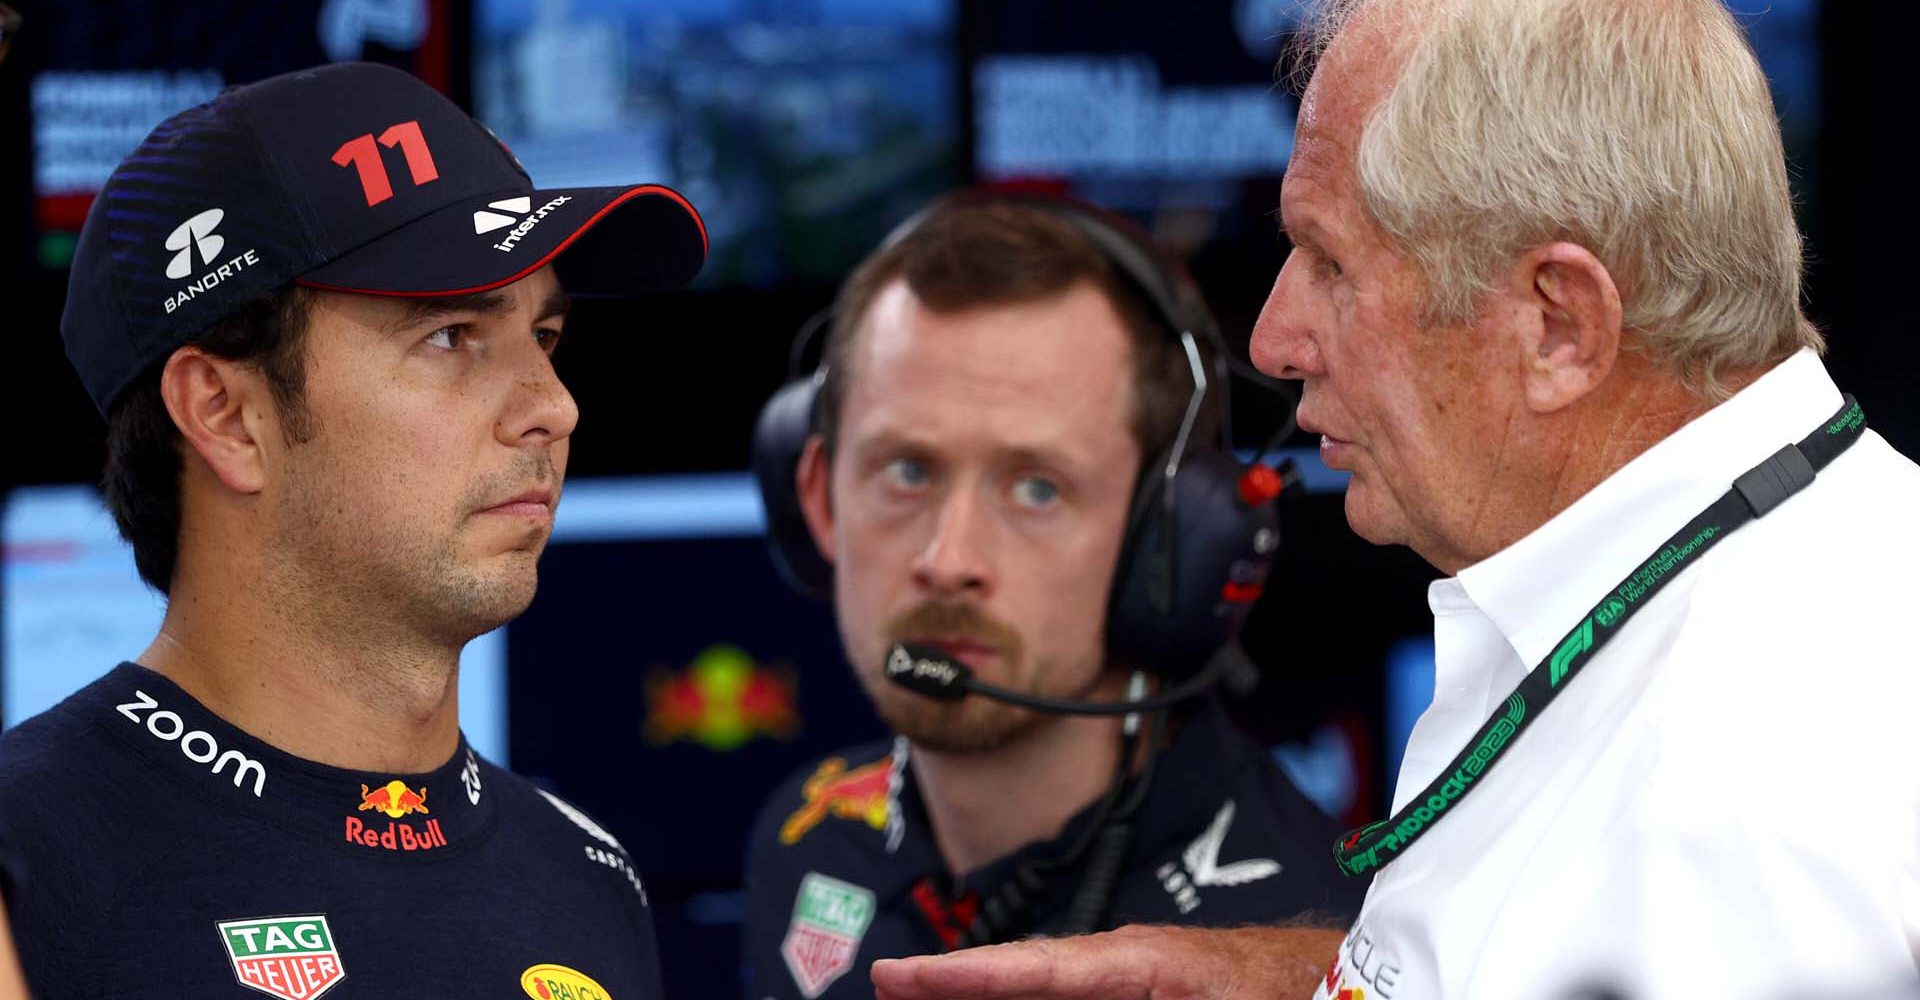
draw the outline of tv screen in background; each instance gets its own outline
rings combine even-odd
[[[475,112],[514,150],[538,184],[550,187],[656,182],[677,188],[703,210],[713,248],[699,287],[837,282],[899,220],[936,193],[963,181],[951,3],[944,0],[474,0],[472,65]]]
[[[1289,159],[1298,101],[1278,72],[1285,47],[1313,0],[1184,0],[1180,3],[1097,0],[965,0],[967,71],[972,94],[973,166],[982,182],[1055,189],[1135,214],[1177,250],[1246,239],[1271,248],[1275,229],[1266,214],[1276,208],[1279,182]],[[1772,86],[1802,202],[1809,200],[1820,116],[1818,0],[1726,0],[1747,31]]]
[[[60,0],[30,8],[22,47],[7,68],[28,70],[38,255],[43,265],[60,269],[70,262],[75,240],[93,199],[113,168],[163,119],[216,96],[224,88],[331,61],[366,60],[399,66],[447,93],[453,88],[448,0],[277,0],[272,5],[245,0]]]

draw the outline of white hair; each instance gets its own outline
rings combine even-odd
[[[1355,162],[1362,205],[1390,242],[1417,265],[1427,282],[1427,319],[1448,325],[1472,322],[1481,298],[1520,252],[1555,241],[1581,244],[1603,262],[1619,289],[1630,343],[1709,399],[1724,398],[1723,373],[1782,359],[1802,347],[1824,350],[1823,338],[1801,311],[1802,241],[1795,223],[1781,139],[1765,78],[1739,27],[1719,0],[1325,0],[1305,40],[1311,60],[1361,11],[1386,6],[1404,59],[1395,81],[1364,127]]]

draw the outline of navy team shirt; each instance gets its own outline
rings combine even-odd
[[[464,740],[447,764],[427,774],[390,774],[333,768],[290,756],[232,727],[157,673],[128,662],[47,712],[0,736],[0,887],[30,987],[37,997],[200,998],[510,997],[544,1000],[651,1000],[661,993],[651,914],[631,860],[615,839],[575,808],[475,756]]]
[[[948,874],[933,838],[901,740],[852,749],[794,775],[764,807],[750,842],[747,869],[748,906],[743,942],[746,1000],[858,1000],[875,996],[867,971],[874,960],[950,951],[982,908],[1013,878],[1022,861],[1061,857],[1091,822],[1092,805],[1070,820],[1059,839],[1031,845],[960,879]],[[1132,821],[1133,834],[1100,930],[1133,923],[1223,926],[1301,919],[1312,925],[1346,928],[1359,908],[1367,883],[1339,875],[1329,849],[1339,834],[1333,822],[1294,787],[1265,750],[1234,728],[1218,704],[1208,699],[1188,716],[1158,760],[1150,789]],[[1082,867],[1070,867],[1035,895],[1022,924],[1029,933],[1050,933],[1068,910]]]

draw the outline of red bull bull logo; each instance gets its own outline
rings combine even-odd
[[[414,812],[430,813],[425,803],[427,789],[424,785],[416,794],[404,782],[394,780],[372,791],[365,784],[361,785],[361,801],[358,807],[359,811],[375,810],[397,819]]]
[[[649,672],[646,695],[648,706],[645,736],[654,745],[688,740],[718,751],[729,751],[761,735],[787,740],[798,730],[794,674],[790,668],[761,666],[739,647],[723,644],[704,649],[683,672],[657,667]]]
[[[447,839],[437,819],[431,819],[423,826],[406,823],[386,822],[384,830],[353,815],[345,817],[345,838],[350,842],[366,846],[402,851],[425,850],[447,845]],[[430,814],[426,801],[427,789],[424,785],[416,792],[398,779],[376,788],[362,784],[357,812],[374,811],[396,820],[414,813]]]
[[[886,829],[891,805],[892,760],[888,757],[848,771],[844,759],[835,757],[825,760],[801,788],[805,803],[783,822],[779,835],[780,843],[787,845],[795,844],[829,815],[863,821],[876,830]]]

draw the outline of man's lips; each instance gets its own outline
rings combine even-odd
[[[1352,442],[1338,437],[1325,431],[1313,416],[1304,414],[1297,414],[1296,422],[1299,429],[1308,433],[1318,433],[1321,439],[1319,448],[1322,462],[1329,467],[1340,470],[1347,470],[1348,466],[1344,464],[1352,449]]]
[[[947,655],[976,669],[983,663],[999,655],[997,647],[983,641],[966,637],[938,636],[910,636],[906,641],[919,643],[937,648]]]
[[[495,505],[481,509],[478,513],[545,519],[552,517],[554,495],[551,488],[541,487],[524,491]]]

